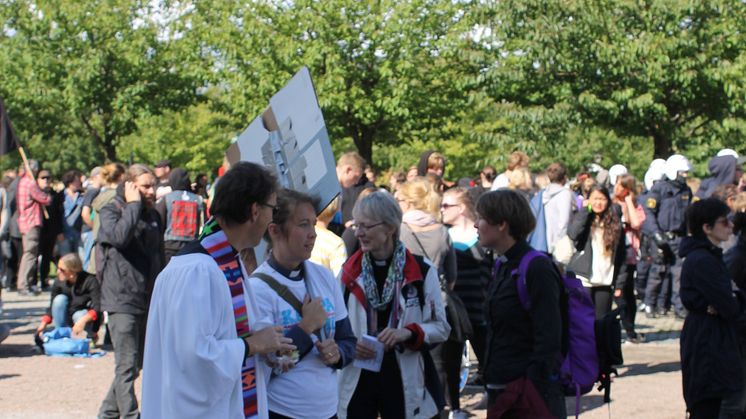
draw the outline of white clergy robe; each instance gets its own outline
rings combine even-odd
[[[230,291],[225,277],[212,257],[206,254],[195,253],[174,257],[157,278],[149,310],[145,344],[143,372],[141,418],[145,419],[154,418],[243,418],[243,402],[241,380],[241,369],[244,358],[245,345],[237,335]],[[257,357],[255,363],[259,418],[267,418],[266,383],[265,377],[270,373],[266,364]],[[246,271],[241,264],[244,275],[244,293],[252,332],[272,324],[270,319],[257,319],[253,294],[248,285]]]

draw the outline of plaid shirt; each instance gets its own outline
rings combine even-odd
[[[18,225],[21,234],[25,234],[34,227],[41,226],[43,220],[42,209],[42,205],[46,206],[51,203],[51,196],[40,189],[35,181],[24,175],[19,181],[17,195]]]

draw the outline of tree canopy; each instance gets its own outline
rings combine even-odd
[[[217,168],[224,147],[267,105],[268,100],[303,64],[310,68],[335,152],[355,149],[378,168],[409,167],[425,149],[440,149],[448,159],[448,177],[473,176],[486,163],[502,169],[509,153],[519,148],[531,155],[534,169],[560,159],[573,171],[594,160],[606,166],[623,162],[640,176],[652,158],[681,151],[699,164],[698,173],[703,175],[707,158],[726,145],[746,153],[740,145],[746,131],[746,2],[734,1],[650,0],[646,1],[512,0],[493,2],[462,0],[363,0],[214,2],[119,0],[71,1],[0,0],[0,93],[25,146],[56,173],[69,168],[87,169],[106,160],[153,162],[165,158],[198,173]],[[3,158],[4,166],[17,162]]]

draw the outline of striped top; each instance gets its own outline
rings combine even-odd
[[[458,241],[452,236],[457,263],[457,279],[454,287],[454,291],[464,304],[472,324],[481,324],[485,322],[484,312],[487,284],[490,280],[493,257],[491,253],[482,248],[478,243],[478,238],[476,234],[467,242]]]

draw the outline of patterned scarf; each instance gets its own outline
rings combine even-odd
[[[382,297],[379,293],[375,278],[373,274],[373,269],[369,252],[363,253],[362,266],[361,272],[365,294],[370,305],[373,309],[382,310],[391,302],[395,289],[399,288],[400,283],[403,279],[403,274],[406,257],[406,251],[404,246],[401,241],[397,241],[393,256],[393,260],[389,267],[388,274],[384,284]]]
[[[227,240],[225,235],[215,219],[209,219],[205,225],[199,239],[202,246],[215,261],[225,276],[232,298],[236,329],[238,337],[243,338],[250,336],[248,312],[243,291],[244,278],[240,263],[240,257]],[[243,414],[245,418],[258,418],[258,405],[255,375],[255,362],[254,357],[248,357],[241,368],[241,375],[243,402]]]

